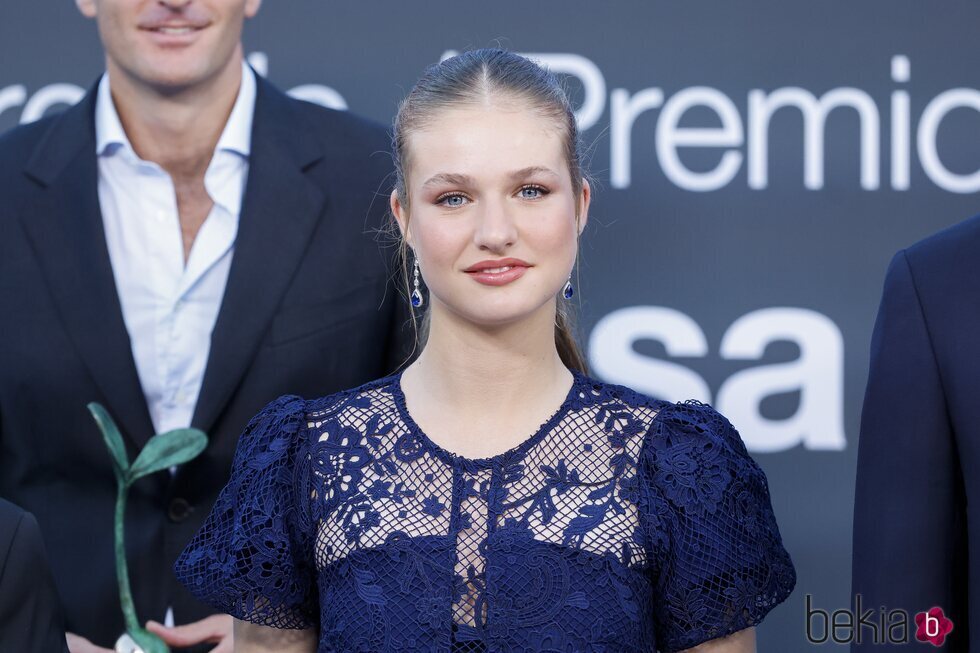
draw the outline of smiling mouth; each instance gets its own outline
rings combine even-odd
[[[182,36],[191,34],[202,30],[207,26],[189,26],[185,25],[183,26],[163,26],[142,28],[146,31],[159,34],[174,36]]]
[[[155,31],[167,34],[173,34],[177,35],[182,34],[187,34],[200,28],[186,27],[162,27],[160,28],[156,28],[151,31]]]

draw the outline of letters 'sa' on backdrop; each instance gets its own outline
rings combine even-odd
[[[887,262],[896,250],[980,211],[980,46],[976,38],[980,4],[957,0],[935,3],[888,0],[802,2],[795,0],[655,1],[501,0],[495,3],[291,0],[267,2],[246,29],[246,52],[255,69],[298,97],[390,122],[398,102],[425,66],[456,50],[499,44],[533,56],[569,77],[595,181],[595,198],[580,257],[581,332],[595,375],[665,398],[706,400],[729,416],[768,475],[779,523],[800,575],[797,592],[760,627],[760,651],[804,650],[804,595],[825,610],[848,607],[853,478],[870,337]],[[94,24],[83,19],[69,0],[2,4],[0,19],[0,131],[65,107],[94,82],[104,66]]]

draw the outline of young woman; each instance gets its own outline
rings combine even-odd
[[[279,398],[254,418],[241,438],[233,473],[206,524],[176,563],[177,575],[199,598],[236,617],[235,651],[451,651],[461,653],[527,651],[754,651],[754,624],[793,590],[796,575],[773,518],[766,480],[729,422],[706,404],[669,404],[588,377],[566,319],[578,242],[588,216],[590,188],[580,169],[575,121],[567,99],[553,75],[523,57],[498,50],[477,50],[431,66],[403,103],[394,126],[397,181],[390,204],[412,273],[408,293],[422,316],[423,349],[403,372],[321,399]]]

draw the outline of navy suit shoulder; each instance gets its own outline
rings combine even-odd
[[[384,167],[385,175],[392,165],[390,133],[386,127],[376,122],[348,111],[329,108],[307,101],[293,98],[264,79],[258,78],[258,91],[268,102],[262,104],[273,107],[278,119],[295,119],[298,124],[280,124],[281,133],[301,134],[303,139],[315,143],[318,153],[332,164],[336,162],[360,172],[373,168]]]
[[[290,98],[310,127],[310,135],[320,143],[325,157],[342,166],[349,166],[351,173],[362,175],[366,174],[374,180],[383,181],[387,179],[393,166],[390,150],[391,145],[390,132],[382,125],[351,112],[331,109],[305,101]]]
[[[12,128],[0,135],[0,190],[3,194],[3,202],[0,208],[0,225],[7,224],[16,219],[22,204],[32,192],[36,192],[40,187],[39,182],[28,173],[29,165],[39,146],[49,138],[54,126],[62,119],[63,113],[59,113],[52,116],[48,116],[37,121]]]
[[[55,122],[61,118],[63,111],[43,118],[33,122],[19,125],[0,133],[0,175],[6,175],[13,171],[22,172],[35,148],[46,136]]]
[[[976,471],[980,463],[980,406],[974,397],[980,382],[980,289],[980,218],[970,218],[897,252],[888,268],[870,350],[870,368],[861,421],[854,512],[853,594],[861,595],[863,607],[876,610],[881,606],[905,609],[910,615],[938,604],[956,624],[944,650],[969,651],[969,633],[980,628],[980,614],[967,607],[979,600],[980,578],[972,559],[980,552],[980,543],[969,541],[966,524],[980,518],[977,502],[967,499],[980,491]],[[886,650],[870,640],[853,646],[852,651]]]
[[[976,266],[980,264],[980,257],[975,256],[980,246],[980,215],[976,215],[948,227],[917,242],[905,249],[909,256],[924,263],[936,265],[940,267],[961,267],[965,264]]]
[[[390,131],[386,126],[352,112],[329,108],[307,101],[290,98],[296,105],[298,109],[317,131],[316,136],[322,140],[326,146],[340,142],[359,146],[368,145],[386,151],[390,148]]]
[[[975,363],[980,352],[980,345],[974,335],[980,331],[980,216],[975,216],[945,229],[916,243],[896,255],[896,264],[901,257],[907,269],[908,281],[918,302],[944,386],[952,394],[948,398],[954,418],[964,425],[980,415],[970,410],[970,418],[957,414],[961,408],[974,402],[966,400],[980,385],[980,365]]]

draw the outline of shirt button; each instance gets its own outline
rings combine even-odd
[[[167,514],[170,521],[174,523],[180,523],[186,520],[193,511],[193,507],[184,499],[179,497],[172,500],[169,506]]]

